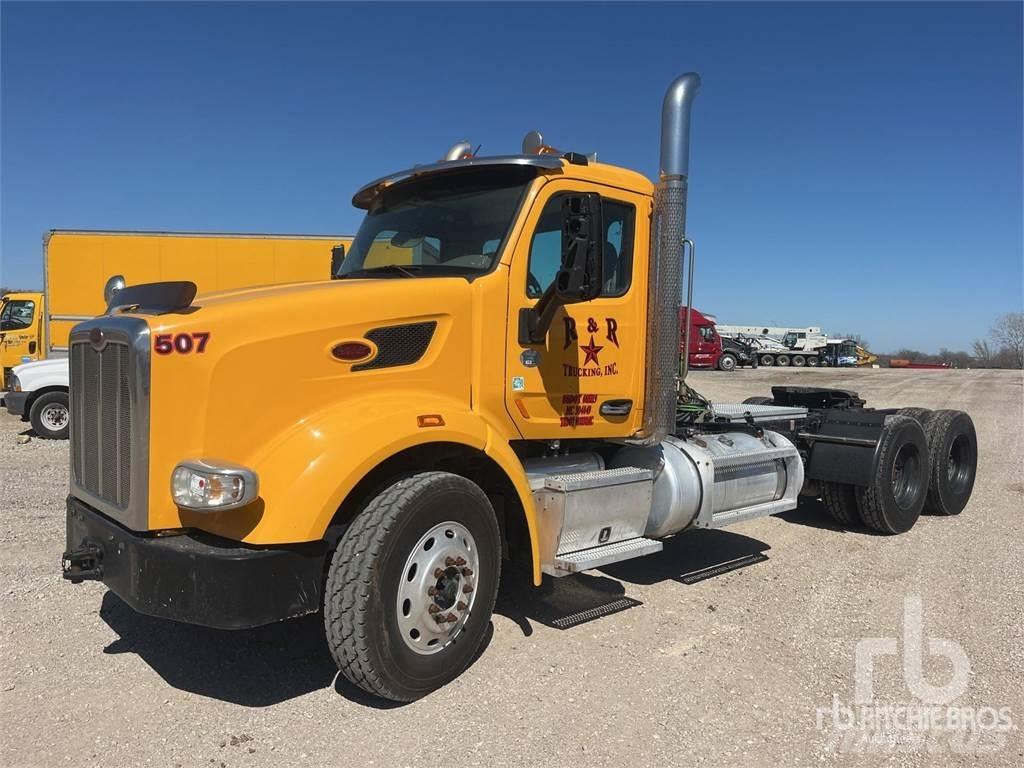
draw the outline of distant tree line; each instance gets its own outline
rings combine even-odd
[[[986,338],[974,340],[971,352],[954,350],[942,347],[936,355],[908,348],[900,349],[891,354],[878,354],[880,364],[885,365],[892,359],[903,359],[924,363],[948,363],[957,368],[991,368],[1024,369],[1024,313],[1009,313],[998,317]]]

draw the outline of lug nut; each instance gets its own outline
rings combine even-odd
[[[450,567],[454,565],[456,565],[456,560],[453,558],[449,556],[450,557],[446,557],[445,564],[446,566]]]
[[[460,611],[465,611],[468,607],[466,603],[460,601],[459,603],[458,601],[456,608]]]
[[[436,595],[437,591],[436,587],[432,586],[428,588],[427,592],[428,596],[432,597]]]
[[[473,592],[474,591],[474,587],[470,584],[465,584],[463,587],[463,593],[468,594]]]
[[[435,622],[439,624],[443,624],[447,623],[447,617],[442,614],[434,615]]]
[[[464,577],[468,577],[473,575],[473,571],[469,568],[468,567],[464,567],[461,572]]]
[[[447,622],[449,623],[453,623],[458,621],[457,617],[452,613],[449,613],[446,618]]]
[[[467,561],[461,556],[456,559],[455,564],[455,565],[460,566],[465,566]]]
[[[444,570],[440,568],[436,568],[433,574],[435,578],[439,579],[443,577],[445,574]]]
[[[428,608],[428,612],[432,614],[437,614],[440,610],[439,606],[435,604],[431,604]]]

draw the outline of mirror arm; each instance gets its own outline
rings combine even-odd
[[[525,307],[520,311],[519,324],[519,343],[524,346],[545,344],[546,336],[552,324],[557,310],[565,304],[556,294],[554,279],[541,297],[533,307]]]

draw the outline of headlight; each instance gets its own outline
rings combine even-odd
[[[9,380],[10,391],[15,392],[21,392],[22,390],[19,378],[15,375],[12,374]]]
[[[238,465],[205,459],[181,461],[172,474],[171,487],[173,500],[180,506],[195,510],[217,510],[234,508],[247,504],[258,496],[258,477],[252,470]]]

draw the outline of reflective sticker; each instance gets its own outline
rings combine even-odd
[[[512,378],[511,386],[513,391],[521,391],[525,390],[525,381],[524,377],[516,376]]]

